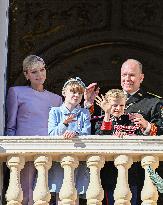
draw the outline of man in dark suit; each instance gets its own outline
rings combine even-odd
[[[145,134],[148,135],[162,135],[163,133],[163,103],[160,98],[140,88],[144,78],[144,75],[142,69],[142,64],[138,61],[133,59],[129,59],[123,63],[121,69],[121,84],[122,88],[127,95],[128,93],[128,98],[126,104],[126,112],[129,113],[134,113],[132,112],[138,113],[135,122],[145,127]],[[137,204],[141,204],[140,194],[143,186],[144,178],[144,170],[141,168],[140,163],[134,163],[132,167],[133,168],[129,170],[129,183],[133,190],[134,200],[132,201],[133,205]]]
[[[127,100],[126,105],[126,112],[129,113],[134,113],[132,112],[138,113],[135,122],[146,127],[146,134],[157,135],[162,135],[163,133],[163,103],[161,99],[152,94],[151,94],[140,88],[144,78],[144,75],[142,71],[142,66],[140,62],[136,60],[132,59],[129,59],[123,63],[121,69],[121,84],[122,88],[126,94],[130,95]]]
[[[141,125],[144,129],[144,135],[163,135],[163,103],[162,99],[154,95],[149,93],[141,88],[141,83],[143,82],[144,76],[142,69],[142,64],[138,61],[133,59],[129,59],[123,63],[121,69],[121,86],[124,92],[127,96],[127,99],[125,111],[127,113],[136,113],[134,120],[135,124]],[[117,175],[117,171],[112,162],[106,162],[104,167],[101,171],[101,176],[102,184],[106,192],[105,194],[105,198],[103,202],[104,205],[113,205],[114,203],[113,196],[113,192],[115,188]],[[144,181],[144,170],[141,168],[140,163],[134,163],[129,171],[129,182],[130,188],[132,192],[132,198],[131,205],[141,205],[140,193],[142,189]],[[89,94],[90,96],[94,94],[93,92]]]

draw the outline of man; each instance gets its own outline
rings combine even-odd
[[[142,69],[142,64],[138,61],[133,59],[129,59],[123,63],[121,69],[121,86],[124,92],[127,96],[126,108],[125,109],[126,113],[135,113],[134,117],[135,124],[140,124],[144,129],[144,134],[149,135],[163,135],[163,103],[161,99],[147,92],[141,88],[141,83],[143,82],[144,76]],[[113,194],[115,188],[117,176],[117,171],[112,162],[106,162],[104,167],[101,171],[101,178],[103,187],[106,191],[105,196],[103,203],[105,205],[109,204],[110,205],[114,205]],[[141,204],[140,193],[142,189],[144,181],[144,170],[141,168],[140,163],[134,163],[129,171],[129,182],[130,188],[132,192],[132,198],[131,205],[137,205]],[[92,94],[93,96],[93,91]]]
[[[123,63],[121,69],[121,86],[125,93],[130,95],[126,103],[126,112],[129,113],[134,113],[132,112],[139,113],[135,121],[140,124],[144,127],[146,127],[146,134],[156,135],[160,135],[163,134],[163,104],[161,101],[161,99],[147,92],[140,88],[144,78],[144,75],[142,71],[142,66],[140,62],[136,60],[132,59],[129,59]]]
[[[163,133],[163,101],[161,97],[156,96],[153,94],[147,92],[143,89],[141,87],[141,83],[143,82],[144,76],[142,69],[142,64],[138,61],[134,59],[129,59],[123,63],[121,69],[121,86],[124,92],[126,93],[127,97],[126,107],[125,109],[126,113],[138,113],[133,116],[136,116],[135,121],[135,123],[142,125],[144,129],[146,135],[162,135]],[[96,83],[93,83],[88,86],[87,96],[85,96],[85,104],[87,104],[90,106],[93,102],[99,91],[99,88],[96,89]]]
[[[127,95],[128,93],[128,98],[126,104],[126,112],[128,113],[132,113],[134,112],[139,114],[136,114],[135,122],[143,126],[145,130],[145,134],[148,135],[159,135],[163,134],[163,103],[162,103],[160,98],[157,97],[152,94],[150,94],[141,88],[141,83],[143,82],[144,76],[142,69],[142,64],[138,61],[133,59],[129,59],[123,63],[121,69],[121,84],[122,88]],[[141,190],[143,186],[144,178],[144,172],[140,165],[140,163],[134,163],[132,167],[133,168],[129,170],[129,183],[133,190],[132,192],[134,196],[137,192],[137,196],[133,202],[133,203],[137,204],[141,204],[140,195]]]

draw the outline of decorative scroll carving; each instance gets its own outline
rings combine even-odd
[[[44,57],[44,52],[49,48],[74,37],[82,36],[88,34],[86,33],[97,31],[103,29],[103,27],[110,25],[108,19],[111,13],[111,8],[110,4],[111,0],[92,1],[92,0],[71,1],[63,0],[44,1],[36,0],[35,1],[27,0],[22,1],[20,0],[10,0],[10,27],[9,48],[10,58],[12,58],[12,61],[10,60],[9,84],[14,84],[16,79],[18,79],[19,83],[25,83],[24,79],[22,75],[22,62],[24,58],[30,53],[34,54],[38,54]],[[55,57],[53,55],[50,60],[51,60]],[[19,79],[16,77],[19,76]]]
[[[50,1],[30,0],[11,0],[10,3],[9,61],[8,69],[8,86],[15,85],[23,85],[27,84],[22,72],[22,62],[25,57],[30,54],[37,54],[44,58],[50,71],[47,75],[47,84],[46,88],[51,91],[61,94],[61,89],[66,78],[79,75],[88,83],[95,81],[99,81],[100,86],[105,87],[100,90],[106,92],[109,88],[120,87],[120,71],[121,63],[128,58],[135,58],[139,60],[143,63],[145,75],[145,79],[143,83],[144,87],[148,88],[150,92],[154,92],[158,95],[162,95],[163,91],[162,79],[163,71],[161,68],[163,67],[162,59],[163,47],[162,43],[163,17],[162,13],[163,3],[161,0],[137,0],[133,1],[127,0],[116,1],[108,0],[86,0],[77,1],[57,0]],[[137,43],[137,36],[140,35],[140,44]],[[158,85],[159,83],[159,90],[155,91]],[[151,75],[153,83],[151,85]],[[145,33],[149,37],[144,36]],[[94,76],[91,72],[95,72]]]
[[[122,2],[122,24],[126,26],[129,29],[137,31],[141,30],[143,32],[147,32],[152,33],[156,35],[162,36],[163,28],[163,23],[162,25],[163,19],[162,11],[163,7],[163,2],[160,0],[155,1],[149,0],[141,0],[143,1],[135,0],[133,1],[127,0],[123,1]]]

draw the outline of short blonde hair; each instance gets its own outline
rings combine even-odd
[[[85,86],[85,85],[80,78],[76,77],[77,78],[71,78],[67,81],[65,83],[62,89],[62,93],[64,96],[65,92],[66,89],[68,85],[69,86],[71,87],[71,91],[76,92],[78,92],[82,94],[84,93],[86,87]]]
[[[125,99],[126,101],[126,96],[123,91],[124,90],[116,89],[112,89],[110,90],[105,94],[105,98],[107,101],[111,99],[109,98],[121,99]]]
[[[25,72],[30,68],[31,68],[35,65],[41,62],[44,66],[45,64],[44,60],[40,57],[35,55],[30,55],[26,57],[23,61],[23,72]]]

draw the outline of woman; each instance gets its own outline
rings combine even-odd
[[[39,135],[41,136],[48,135],[48,115],[50,107],[54,106],[55,107],[62,105],[62,99],[61,97],[46,90],[45,90],[43,85],[46,79],[46,74],[45,63],[42,58],[34,55],[30,55],[24,59],[23,64],[23,71],[26,78],[30,82],[30,86],[22,86],[10,87],[7,98],[7,136],[28,136]]]
[[[46,72],[45,63],[43,59],[35,55],[29,55],[24,59],[23,64],[23,71],[26,78],[30,83],[30,86],[21,86],[11,87],[8,92],[6,108],[7,108],[7,126],[6,135],[11,136],[33,136],[35,135],[44,136],[48,135],[48,116],[50,107],[54,106],[55,107],[62,105],[62,98],[59,96],[44,89],[44,83],[46,79]],[[26,163],[24,168],[21,172],[21,183],[23,191],[23,205],[29,205],[33,204],[33,199],[32,195],[33,191],[33,183],[36,171],[34,167],[33,162]]]

